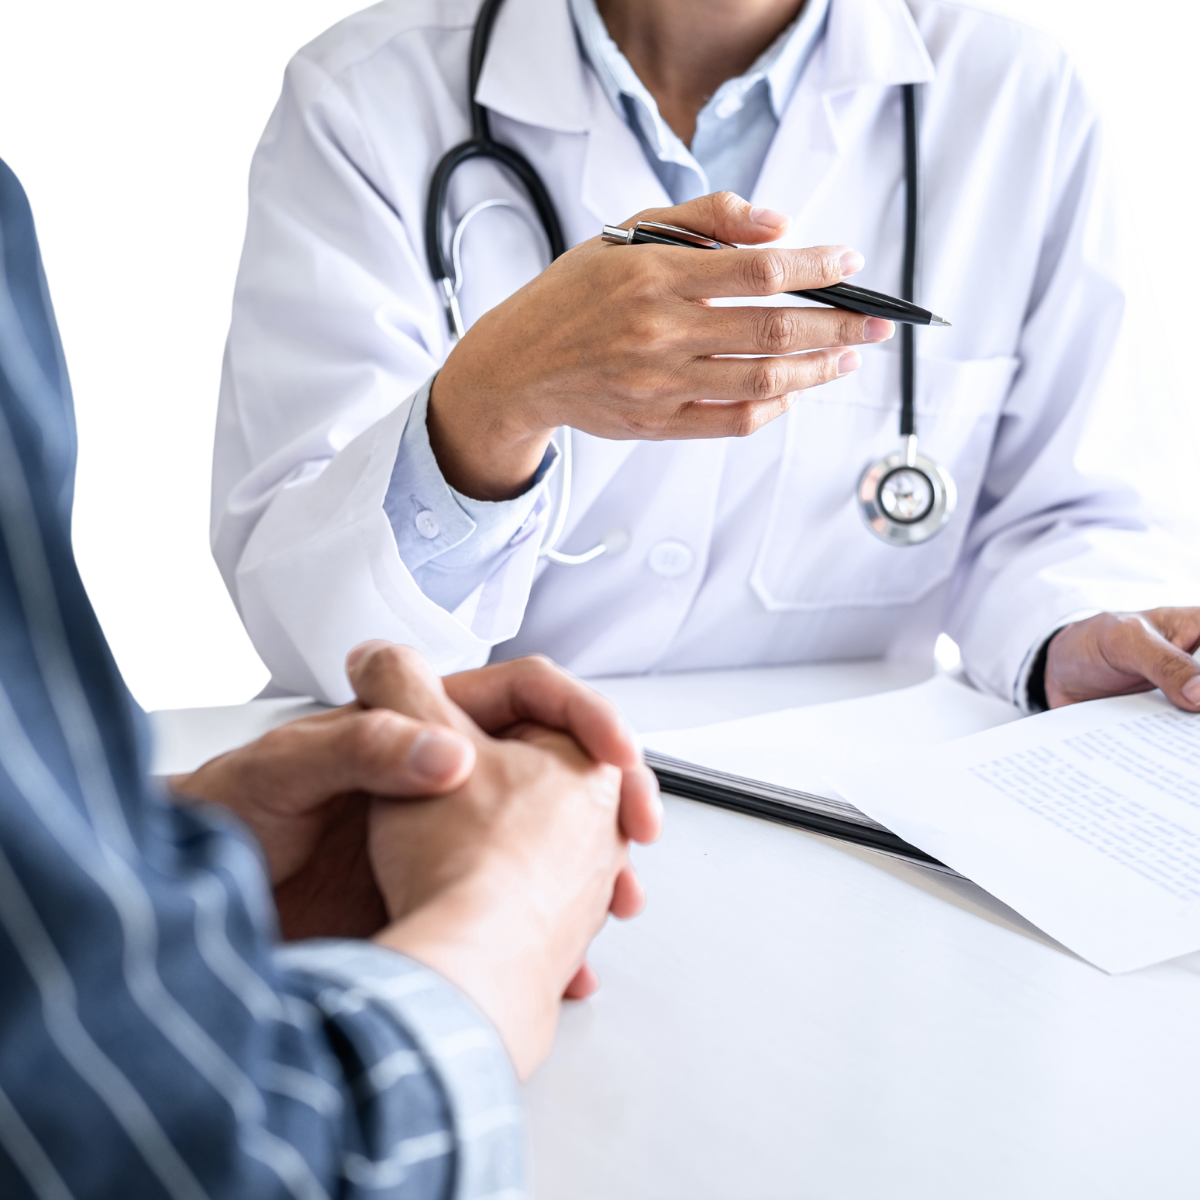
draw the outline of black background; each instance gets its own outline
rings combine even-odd
[[[42,5],[22,16],[22,32],[8,15],[0,63],[0,151],[22,178],[34,203],[79,405],[80,465],[75,535],[79,564],[114,650],[140,701],[151,707],[242,700],[265,680],[218,579],[205,543],[208,473],[218,363],[244,214],[246,165],[291,51],[355,6],[336,2],[303,5],[221,4],[143,8]],[[1163,70],[1164,30],[1152,8],[1106,20],[1097,5],[1030,4],[1020,6],[1067,36],[1092,70],[1112,117],[1147,251],[1185,382],[1189,382],[1186,328],[1194,313],[1171,306],[1171,280],[1190,273],[1190,189],[1179,180],[1187,161],[1189,102],[1181,72]]]

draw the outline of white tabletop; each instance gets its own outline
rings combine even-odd
[[[604,987],[591,1001],[567,1005],[555,1051],[525,1090],[537,1200],[862,1200],[945,1197],[957,1200],[1178,1196],[1200,1192],[1195,1153],[1200,1127],[1200,954],[1121,977],[1110,977],[1067,953],[974,886],[806,833],[669,797],[666,833],[658,845],[635,853],[651,902],[637,921],[607,926],[592,950]],[[908,685],[926,672],[904,664],[854,664],[599,681],[642,730],[682,726]],[[181,769],[289,715],[296,702],[154,715],[166,735],[158,768]]]

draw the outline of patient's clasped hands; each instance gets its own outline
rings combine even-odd
[[[423,961],[460,987],[495,1024],[520,1075],[528,1075],[550,1048],[561,996],[587,996],[597,982],[583,955],[608,913],[629,918],[642,908],[643,892],[628,862],[628,841],[654,841],[662,823],[657,787],[625,722],[609,703],[545,660],[524,659],[440,679],[415,650],[369,642],[351,653],[347,670],[359,702],[281,727],[250,745],[213,760],[171,785],[182,796],[214,801],[237,813],[255,832],[267,857],[285,936],[364,936]]]

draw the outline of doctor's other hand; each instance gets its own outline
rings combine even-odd
[[[789,219],[723,191],[670,208],[644,211],[624,224],[653,220],[686,227],[741,248],[712,252],[656,245],[618,246],[594,238],[566,252],[534,280],[480,318],[456,346],[433,382],[428,411],[429,439],[447,482],[473,499],[502,500],[522,493],[534,477],[553,431],[563,424],[608,439],[698,439],[748,435],[787,410],[797,393],[854,370],[861,360],[851,346],[887,340],[895,331],[891,322],[824,307],[710,305],[713,297],[765,297],[834,284],[863,268],[863,257],[845,245],[794,249],[760,245],[782,237]]]
[[[1178,707],[1189,712],[1200,712],[1200,665],[1193,656],[1200,646],[1200,607],[1159,608],[1139,613],[1104,613],[1064,627],[1051,639],[1047,654],[1045,674],[1046,698],[1051,708],[1102,697],[1142,692],[1158,687]]]
[[[437,795],[457,788],[474,767],[475,751],[470,741],[442,726],[384,710],[369,710],[356,703],[324,713],[299,719],[271,731],[254,742],[209,761],[194,772],[169,779],[172,792],[181,800],[199,800],[217,804],[239,816],[255,834],[267,861],[285,940],[318,936],[370,937],[388,923],[384,902],[372,873],[366,846],[370,796],[407,797]]]
[[[430,720],[444,720],[473,737],[477,762],[468,780],[453,793],[424,801],[377,800],[372,809],[370,836],[371,861],[393,923],[374,940],[422,961],[459,986],[494,1023],[520,1076],[526,1078],[550,1049],[562,997],[578,975],[588,946],[610,912],[627,917],[640,909],[643,897],[627,862],[628,840],[620,829],[621,771],[609,764],[597,763],[572,737],[528,722],[511,726],[501,740],[471,730],[469,719],[450,701],[434,672],[411,651],[391,648],[368,653],[350,669],[362,695],[374,674],[391,704]],[[407,668],[402,678],[388,665],[398,660]]]

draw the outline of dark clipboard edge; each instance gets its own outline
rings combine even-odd
[[[892,833],[859,825],[822,814],[810,812],[781,802],[753,796],[734,789],[694,780],[664,769],[652,768],[663,792],[815,833],[900,857],[922,865],[950,871],[943,863]]]

